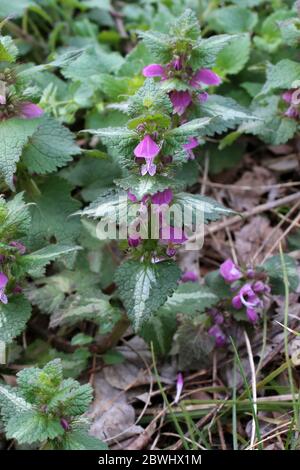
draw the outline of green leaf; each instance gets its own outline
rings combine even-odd
[[[239,73],[245,66],[249,59],[251,47],[251,42],[249,34],[245,33],[232,40],[229,45],[225,46],[219,54],[217,58],[216,65],[216,71],[223,75],[233,75]]]
[[[157,313],[152,316],[142,327],[139,334],[148,344],[153,344],[154,350],[156,355],[163,356],[167,355],[171,348],[172,344],[173,337],[175,333],[177,324],[176,315],[172,312],[166,311],[164,306],[159,309]]]
[[[1,416],[5,424],[12,416],[25,412],[32,409],[31,404],[27,403],[24,399],[20,394],[16,387],[4,386],[0,385],[0,406]]]
[[[35,5],[35,2],[32,0],[11,0],[8,2],[1,2],[0,9],[0,17],[4,18],[8,16],[20,17],[26,9],[30,6]]]
[[[92,82],[94,76],[96,79],[96,84],[98,75],[102,73],[109,73],[116,72],[124,62],[124,60],[120,54],[116,52],[106,52],[99,47],[88,48],[77,58],[62,68],[62,72],[65,77],[72,80],[83,82],[83,83]]]
[[[172,37],[188,39],[196,40],[200,34],[200,27],[199,22],[195,13],[195,12],[190,9],[186,9],[183,13],[179,18],[175,20],[172,24],[170,28],[170,36]]]
[[[24,330],[26,323],[30,317],[31,313],[31,307],[29,302],[21,295],[17,295],[8,298],[8,304],[0,304],[0,341],[7,343],[11,343],[13,339],[17,336]]]
[[[263,270],[267,272],[270,278],[270,282],[272,294],[279,295],[284,295],[285,291],[284,284],[284,278],[282,264],[280,255],[275,255],[268,259],[264,264],[260,266]],[[297,264],[295,260],[291,257],[287,255],[284,255],[284,262],[287,273],[287,277],[289,282],[289,288],[292,293],[297,290],[299,283],[299,275],[297,269]]]
[[[43,118],[35,133],[31,136],[23,154],[23,160],[30,172],[35,173],[42,174],[51,172],[64,165],[71,160],[73,155],[80,153],[79,147],[75,144],[73,135],[67,128],[62,126],[59,122],[49,116]]]
[[[198,283],[189,282],[180,284],[176,290],[163,306],[163,309],[173,313],[173,314],[180,313],[188,315],[194,315],[197,313],[201,313],[205,311],[205,309],[211,307],[217,303],[219,299],[207,286],[200,286]]]
[[[62,381],[59,387],[55,392],[54,396],[47,403],[48,408],[50,413],[53,412],[54,414],[58,410],[63,409],[65,416],[75,416],[83,414],[87,409],[92,400],[93,396],[93,390],[90,384],[80,385],[78,382],[71,378]]]
[[[39,250],[24,256],[20,257],[18,264],[22,267],[22,269],[32,276],[35,277],[43,275],[44,271],[44,267],[52,261],[59,257],[59,256],[69,254],[82,248],[79,246],[73,246],[54,244],[43,248]]]
[[[273,13],[266,18],[263,23],[260,31],[260,35],[254,37],[254,44],[260,49],[269,53],[272,53],[276,51],[282,42],[282,36],[281,31],[278,26],[278,23],[292,17],[293,13],[289,11],[285,10],[278,10]]]
[[[220,276],[219,271],[220,270],[214,270],[216,271],[212,271],[205,276],[205,282],[206,284],[213,293],[221,300],[225,298],[231,298],[232,294],[232,292],[229,284],[226,283],[223,277]]]
[[[188,220],[192,220],[194,223],[195,217],[196,212],[200,218],[199,214],[202,214],[203,219],[204,223],[217,220],[223,216],[227,216],[235,214],[235,211],[227,208],[213,199],[205,196],[196,195],[188,193],[183,192],[177,194],[174,199],[174,204],[181,206]]]
[[[221,34],[223,35],[216,35],[209,38],[204,39],[200,39],[193,47],[191,55],[193,71],[200,68],[210,68],[214,66],[218,55],[226,45],[228,45],[236,37],[233,35]]]
[[[107,444],[96,438],[88,434],[88,426],[81,423],[77,423],[79,424],[72,425],[72,429],[64,434],[62,441],[56,443],[55,448],[59,449],[68,450],[108,450]]]
[[[261,91],[261,93],[257,96],[261,97],[260,96],[268,94],[274,90],[279,89],[287,89],[292,88],[295,81],[299,80],[300,74],[300,64],[289,59],[285,59],[280,61],[274,65],[269,63],[267,70],[267,80]]]
[[[142,326],[159,308],[166,300],[169,295],[175,290],[180,274],[180,270],[174,262],[170,261],[161,262],[156,264],[148,264],[132,260],[123,263],[118,269],[115,277],[120,297],[124,304],[135,331],[138,331]]]
[[[279,22],[279,25],[282,37],[283,42],[288,45],[292,47],[297,47],[300,41],[300,19],[298,18],[293,18],[293,19],[282,21]]]
[[[104,218],[108,221],[115,222],[120,219],[127,216],[128,208],[128,198],[126,192],[113,192],[109,191],[100,196],[86,208],[79,212],[80,215],[94,218],[95,219],[99,219]]]
[[[144,32],[139,32],[139,36],[142,38],[143,42],[159,63],[166,63],[170,61],[172,57],[172,41],[169,35],[155,31],[148,31]]]
[[[172,112],[172,106],[170,100],[165,92],[164,88],[160,87],[153,79],[146,79],[143,86],[133,96],[129,98],[128,103],[128,113],[132,116],[141,115],[145,113],[149,113],[153,114],[158,113],[162,114],[163,113],[168,114]]]
[[[208,23],[211,29],[218,32],[231,33],[252,32],[258,20],[258,16],[256,12],[252,12],[251,10],[237,6],[227,6],[229,7],[219,8],[215,10],[209,15],[208,19]]]
[[[201,324],[196,325],[189,321],[185,321],[180,327],[177,332],[176,342],[179,356],[179,366],[180,370],[195,369],[199,370],[199,366],[203,368],[211,362],[210,353],[212,352],[214,345],[214,338],[205,331]]]
[[[27,232],[30,227],[31,219],[30,215],[29,206],[24,202],[23,197],[23,193],[18,193],[14,198],[7,202],[1,199],[0,200],[0,213],[2,213],[0,229],[0,238],[2,242],[7,241],[11,241],[11,239],[18,239],[23,237]]]
[[[26,246],[30,246],[33,251],[43,247],[53,241],[53,236],[57,243],[69,245],[75,245],[77,237],[79,236],[81,226],[79,218],[69,216],[80,208],[80,203],[71,197],[70,194],[72,187],[68,182],[56,176],[50,176],[39,188],[41,193],[34,202],[36,203],[31,206],[31,210],[32,222],[30,231],[27,238]]]
[[[0,61],[6,62],[10,62],[11,63],[15,61],[18,54],[18,50],[10,36],[0,36]]]
[[[28,119],[13,118],[1,121],[0,132],[0,178],[4,178],[9,187],[13,189],[13,183],[12,179],[16,169],[16,165],[19,160],[25,145],[30,137],[32,136],[40,122],[40,119]]]
[[[8,422],[6,426],[6,435],[8,439],[16,439],[20,445],[24,443],[29,444],[37,442],[42,442],[48,439],[53,439],[64,434],[64,430],[61,425],[59,417],[52,417],[32,410],[13,416]]]
[[[131,153],[139,141],[138,135],[136,132],[125,127],[108,127],[95,130],[91,129],[84,130],[83,132],[87,132],[94,135],[98,135],[101,139],[104,144],[116,149],[120,154],[125,153]]]
[[[146,175],[142,177],[141,176],[133,174],[125,178],[115,180],[115,184],[123,189],[127,191],[130,190],[130,192],[134,194],[139,201],[146,195],[152,195],[159,191],[163,191],[167,188],[171,188],[177,189],[185,185],[162,175],[156,175],[153,177]]]

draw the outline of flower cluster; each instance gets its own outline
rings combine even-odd
[[[282,94],[282,99],[289,105],[287,110],[284,112],[285,116],[289,117],[289,118],[298,120],[300,116],[300,88],[294,88],[289,90],[288,90]]]
[[[7,275],[2,271],[0,273],[0,302],[4,304],[8,304],[8,299],[6,291],[7,286],[9,279]],[[26,248],[22,242],[18,241],[13,241],[8,244],[17,254],[22,255],[26,253]],[[13,255],[6,255],[0,254],[0,265],[4,265],[7,261],[11,261],[15,259]],[[16,284],[13,289],[13,293],[17,294],[22,290],[18,284]]]
[[[262,309],[264,304],[264,297],[270,293],[270,287],[264,280],[258,279],[263,273],[257,273],[251,268],[244,273],[234,264],[232,260],[228,259],[220,266],[220,274],[226,282],[230,284],[233,295],[231,302],[234,309],[238,310],[245,309],[248,320],[252,323],[256,323],[259,317],[259,313]]]
[[[203,86],[215,86],[221,84],[221,78],[215,73],[212,70],[204,68],[197,71],[193,72],[191,67],[188,65],[184,56],[176,56],[170,63],[165,66],[158,64],[151,64],[143,68],[143,75],[148,78],[159,77],[163,80],[173,78],[177,78],[186,83],[187,90],[181,91],[174,90],[170,91],[169,96],[173,106],[173,112],[181,116],[185,113],[186,109],[193,103],[193,94],[196,94],[200,102],[205,102],[208,98],[208,93],[203,90]]]

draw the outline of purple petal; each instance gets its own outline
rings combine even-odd
[[[299,116],[299,112],[293,105],[291,106],[290,106],[284,114],[286,116],[293,119],[297,119]]]
[[[144,67],[143,70],[143,74],[144,76],[149,78],[154,77],[164,76],[165,74],[165,72],[164,67],[159,64],[151,64],[149,65]]]
[[[182,228],[169,226],[163,226],[161,230],[161,234],[160,238],[162,242],[165,242],[177,244],[181,244],[185,243],[188,239],[185,234]]]
[[[137,199],[135,195],[129,191],[128,190],[127,195],[128,199],[132,202],[137,202]]]
[[[174,402],[175,404],[178,403],[181,395],[184,383],[183,375],[180,371],[177,375],[176,386],[176,396]]]
[[[147,133],[143,139],[136,147],[134,150],[134,155],[138,158],[148,158],[152,159],[159,153],[160,149],[160,148],[152,138]]]
[[[226,336],[218,325],[214,325],[209,329],[208,333],[215,338],[215,342],[217,347],[221,347],[225,344],[226,340]]]
[[[23,255],[24,254],[26,253],[26,249],[25,244],[24,246],[21,242],[15,241],[11,241],[9,245],[16,248],[19,252],[19,253]]]
[[[201,86],[201,84],[212,85],[219,85],[222,81],[220,77],[210,69],[205,69],[205,68],[197,71],[190,81],[191,86],[196,87]]]
[[[233,282],[241,278],[242,274],[239,270],[235,265],[231,259],[228,259],[220,265],[220,275],[223,277],[225,281],[229,282]]]
[[[252,288],[255,293],[261,293],[265,291],[265,284],[261,281],[257,281],[253,284]]]
[[[196,139],[198,138],[193,137],[188,140],[187,144],[183,144],[183,147],[185,150],[189,150],[194,148],[198,146],[199,144],[198,140]]]
[[[198,275],[193,271],[186,271],[181,277],[181,281],[184,282],[197,282],[198,280]]]
[[[8,282],[8,278],[4,273],[0,272],[0,290],[3,290],[6,286]]]
[[[28,102],[21,104],[20,115],[20,116],[24,118],[29,119],[37,118],[43,115],[44,111],[38,106],[33,103]]]
[[[181,70],[182,68],[182,62],[180,57],[177,57],[179,58],[174,59],[172,63],[173,68],[177,71]]]
[[[293,92],[295,90],[289,90],[285,92],[281,95],[283,100],[288,103],[291,103],[292,102],[292,98]]]
[[[240,296],[241,295],[237,295],[233,297],[232,301],[232,305],[235,309],[239,309],[238,310],[242,308],[243,306]]]
[[[6,103],[6,99],[5,95],[0,95],[0,105],[5,105]]]
[[[129,236],[128,239],[128,245],[131,247],[135,248],[139,245],[141,240],[140,237],[133,237]]]
[[[210,95],[206,92],[203,92],[198,95],[198,100],[199,98],[200,103],[203,103],[207,101],[209,96]]]
[[[248,309],[247,307],[246,313],[249,320],[250,321],[253,323],[255,323],[258,319],[258,315],[257,313],[253,308],[249,307]]]
[[[173,198],[173,194],[172,190],[168,188],[163,191],[155,193],[151,198],[153,204],[161,205],[164,204],[170,204]]]
[[[173,112],[179,114],[177,115],[182,115],[185,111],[187,107],[191,104],[192,100],[190,93],[187,91],[172,91],[169,96],[173,106]]]
[[[0,302],[4,303],[2,304],[6,304],[8,303],[8,299],[6,295],[4,294],[5,293],[0,291]]]
[[[169,246],[166,251],[167,256],[171,257],[175,256],[177,250],[175,250],[177,249],[171,246]]]

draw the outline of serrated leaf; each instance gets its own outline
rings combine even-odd
[[[179,18],[175,20],[172,24],[170,28],[170,37],[182,38],[186,39],[187,38],[195,40],[199,37],[200,33],[200,27],[199,22],[196,15],[194,11],[190,9],[186,9],[183,13]]]
[[[277,89],[289,89],[293,87],[293,82],[299,80],[300,74],[300,64],[289,59],[285,59],[280,61],[274,65],[269,63],[267,70],[267,80],[261,91],[261,93],[257,96],[261,96],[269,93]]]
[[[164,88],[155,83],[154,79],[146,79],[144,85],[133,96],[129,98],[128,105],[128,113],[132,116],[143,115],[141,114],[148,113],[154,114],[157,113],[164,113],[168,114],[172,112],[172,107],[171,102],[166,93]]]
[[[14,62],[18,54],[18,50],[10,36],[0,36],[0,61],[6,62],[10,62],[10,63]]]
[[[16,295],[12,297],[9,297],[7,305],[0,303],[0,341],[7,343],[9,343],[24,330],[26,323],[30,317],[31,313],[31,307],[29,302],[21,295]]]
[[[188,282],[186,283],[180,284],[176,290],[163,306],[163,309],[173,313],[173,314],[180,313],[188,315],[193,315],[197,313],[201,313],[205,311],[205,309],[211,307],[216,304],[219,300],[217,296],[206,286],[200,286],[198,283]]]
[[[212,352],[214,345],[214,338],[207,333],[201,325],[195,325],[191,322],[184,322],[178,330],[177,334],[176,343],[178,348],[179,362],[179,366],[180,370],[195,369],[204,368],[210,361],[210,353]]]
[[[230,33],[251,32],[257,23],[258,19],[257,13],[245,8],[238,6],[228,6],[223,8],[219,8],[210,13],[208,17],[208,23],[211,29],[218,32]]]
[[[34,277],[41,276],[44,272],[44,267],[52,261],[60,256],[68,254],[81,249],[81,246],[72,246],[56,244],[53,244],[36,251],[27,255],[22,256],[19,260],[19,264],[25,272]]]
[[[120,154],[125,153],[131,153],[139,141],[138,133],[125,127],[108,127],[95,130],[91,128],[83,131],[94,135],[98,135],[101,139],[104,144],[108,146],[117,150]]]
[[[79,212],[80,215],[94,218],[95,219],[99,219],[104,218],[112,221],[116,221],[127,216],[128,207],[128,200],[127,193],[123,192],[113,192],[109,191],[100,196],[86,208]]]
[[[174,204],[181,206],[187,219],[195,223],[195,219],[197,220],[196,213],[198,216],[198,220],[201,220],[203,218],[204,223],[217,220],[223,216],[229,216],[235,214],[235,211],[227,208],[213,199],[205,196],[196,195],[182,192],[183,193],[178,193],[174,199]]]
[[[72,430],[68,431],[63,438],[60,444],[58,444],[55,448],[66,450],[108,450],[107,444],[96,438],[88,434],[88,426],[81,423],[79,423],[72,426]]]
[[[16,165],[20,158],[24,147],[30,137],[32,136],[40,122],[40,119],[28,119],[13,118],[1,121],[0,132],[0,178],[3,178],[10,188],[13,189],[13,183],[12,179],[16,169]]]
[[[132,260],[123,263],[117,270],[115,279],[118,286],[118,292],[124,304],[135,331],[138,331],[142,326],[159,308],[166,300],[176,287],[180,274],[180,270],[174,262],[168,261],[162,262],[155,264],[148,264]]]
[[[223,75],[233,75],[239,73],[245,66],[249,59],[251,47],[251,42],[249,34],[243,34],[232,40],[229,45],[225,46],[218,56],[216,62],[216,71]]]
[[[284,276],[282,262],[280,255],[275,255],[270,258],[262,265],[260,267],[267,272],[270,278],[270,282],[272,294],[283,295],[285,294],[284,280]],[[291,292],[296,291],[300,281],[296,261],[291,257],[287,255],[283,255],[284,263],[287,274],[289,284],[289,288]]]
[[[216,35],[209,38],[201,39],[194,45],[191,53],[193,70],[201,68],[210,68],[214,66],[218,55],[226,45],[227,45],[236,37],[233,35],[221,34],[223,35]]]
[[[4,422],[7,422],[10,418],[16,414],[19,414],[32,409],[32,407],[20,394],[16,387],[13,387],[0,385],[0,408],[1,416]]]
[[[23,160],[30,172],[35,173],[42,174],[51,172],[64,165],[71,160],[73,155],[80,153],[80,148],[75,144],[73,135],[66,127],[62,126],[59,122],[48,116],[43,118],[35,133],[31,136],[23,154]]]
[[[8,422],[6,426],[6,436],[10,439],[16,439],[19,444],[25,443],[30,444],[37,442],[42,442],[48,439],[53,439],[64,434],[64,430],[60,423],[60,419],[57,417],[52,417],[32,410],[13,416]]]
[[[149,50],[158,61],[162,63],[166,63],[170,61],[172,57],[172,41],[169,35],[155,31],[148,31],[144,32],[139,32],[139,36],[142,38],[143,42]]]
[[[130,192],[134,194],[139,201],[146,195],[152,195],[159,191],[162,191],[167,188],[173,188],[178,190],[180,186],[180,182],[171,179],[167,177],[161,175],[157,175],[153,177],[146,175],[142,177],[138,175],[130,175],[130,176],[120,179],[115,180],[115,184],[123,189],[127,191],[130,190]],[[181,187],[185,186],[181,183]]]
[[[39,188],[41,193],[34,202],[35,204],[31,206],[32,224],[27,239],[26,246],[30,246],[32,250],[36,250],[45,246],[53,241],[53,236],[57,243],[69,245],[75,245],[80,232],[81,225],[78,217],[70,217],[74,212],[79,209],[80,203],[71,197],[70,194],[72,187],[69,183],[62,179],[55,176],[50,176]]]
[[[30,226],[31,219],[30,215],[29,206],[24,202],[23,197],[23,193],[18,193],[14,198],[7,202],[1,201],[0,199],[0,209],[2,208],[4,216],[1,219],[0,233],[0,237],[1,241],[9,241],[14,238],[14,239],[18,239],[24,236],[27,232]]]
[[[153,343],[155,354],[160,356],[164,356],[168,353],[171,348],[172,344],[172,340],[177,327],[176,315],[172,312],[166,311],[164,307],[163,307],[158,310],[157,314],[153,315],[143,326],[138,334],[149,344]]]

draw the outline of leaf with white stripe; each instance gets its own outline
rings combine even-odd
[[[211,307],[217,303],[219,299],[208,287],[204,286],[200,286],[199,284],[191,282],[180,284],[174,293],[167,301],[164,305],[163,309],[175,313],[173,314],[179,313],[191,315],[198,313],[204,312],[206,308]]]
[[[115,279],[117,284],[120,297],[123,302],[133,326],[134,330],[138,331],[147,320],[161,307],[176,288],[178,280],[180,276],[180,270],[174,261],[166,261],[154,264],[148,264],[133,260],[130,260],[123,263],[118,269]]]

